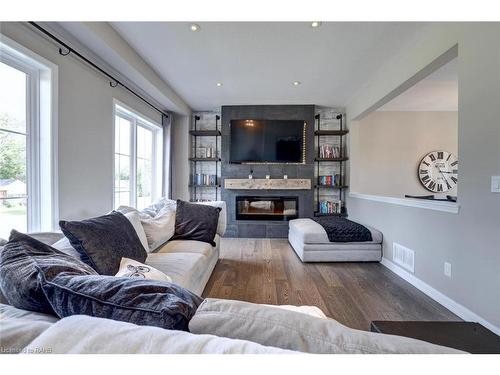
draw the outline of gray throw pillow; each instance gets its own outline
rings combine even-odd
[[[119,271],[120,262],[123,257],[128,258],[144,263],[147,254],[134,228],[128,219],[121,213],[115,211],[109,214],[94,218],[80,221],[60,221],[59,224],[62,231],[69,240],[71,244],[80,254],[82,260],[96,270],[98,274],[109,275],[114,275]]]
[[[211,244],[212,246],[216,246],[214,239],[217,232],[219,214],[222,208],[190,203],[181,200],[177,200],[177,206],[175,220],[175,233],[171,240],[195,240],[205,242]]]
[[[51,275],[63,272],[68,275],[86,275],[97,274],[92,268],[82,262],[51,247],[27,235],[12,230],[9,241],[4,247],[0,254],[0,290],[10,305],[22,309],[44,313],[53,314],[51,306],[46,299],[38,279],[38,266],[43,266],[47,274]]]
[[[190,291],[175,284],[163,281],[135,278],[94,275],[84,276],[73,276],[62,273],[58,275],[45,274],[42,266],[40,275],[43,291],[55,312],[61,318],[73,315],[85,315],[127,322],[139,325],[157,326],[166,329],[182,330],[187,331],[189,322],[203,299]]]

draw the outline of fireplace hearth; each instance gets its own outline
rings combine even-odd
[[[236,212],[236,220],[254,220],[277,221],[287,221],[298,217],[298,197],[288,196],[236,196],[236,202],[235,206]]]

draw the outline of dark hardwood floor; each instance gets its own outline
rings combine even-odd
[[[257,303],[273,304],[314,305],[322,309],[326,315],[352,328],[368,330],[372,320],[461,320],[457,316],[378,263],[302,263],[288,243],[287,239],[240,239],[222,238],[220,259],[203,293],[203,297],[209,297],[240,300]]]

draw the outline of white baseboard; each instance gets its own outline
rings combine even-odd
[[[428,296],[442,305],[465,321],[470,321],[477,322],[499,335],[500,335],[500,328],[487,321],[462,305],[451,299],[405,270],[386,258],[382,258],[381,264],[421,291]]]

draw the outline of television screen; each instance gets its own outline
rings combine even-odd
[[[230,153],[230,163],[237,163],[264,162],[289,163],[299,163],[303,162],[303,150],[305,123],[303,120],[258,120],[248,119],[246,120],[231,120],[230,125],[231,140]]]

